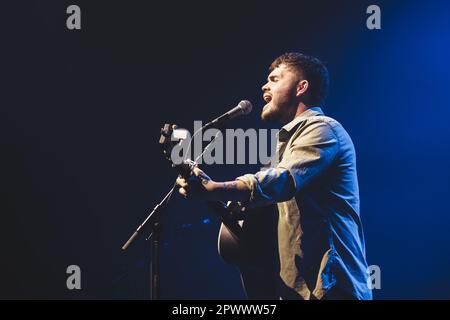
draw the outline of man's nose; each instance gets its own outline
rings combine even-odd
[[[267,83],[263,85],[261,89],[262,89],[263,92],[267,91],[268,89],[269,91],[268,83]]]

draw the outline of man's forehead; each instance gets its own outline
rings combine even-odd
[[[277,76],[282,76],[288,72],[292,72],[292,71],[289,67],[284,64],[280,64],[272,70],[268,76],[268,77]]]

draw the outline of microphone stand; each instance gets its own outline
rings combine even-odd
[[[159,253],[160,247],[160,242],[161,226],[159,216],[162,210],[167,204],[176,188],[176,182],[163,199],[156,205],[152,211],[140,225],[123,246],[121,250],[126,250],[137,237],[143,228],[144,229],[147,225],[151,226],[151,234],[145,239],[147,240],[152,239],[151,254],[150,283],[151,281],[151,300],[158,300],[160,293],[160,272],[159,268],[160,264],[160,257]],[[207,145],[201,155],[197,156],[196,161],[186,159],[182,165],[174,166],[179,172],[181,176],[187,177],[192,173],[192,169],[197,165],[196,162],[210,147],[220,132],[220,129],[216,135]],[[162,130],[163,134],[160,141],[161,144],[165,143],[168,137],[170,137],[169,131],[172,126],[166,125]],[[225,204],[220,205],[212,205],[212,208],[216,210],[224,210]],[[203,130],[204,126],[200,129]]]
[[[160,242],[161,226],[160,222],[159,215],[162,209],[166,206],[170,199],[173,193],[176,188],[176,183],[174,185],[162,200],[156,205],[152,211],[140,225],[132,235],[123,246],[121,250],[126,250],[136,238],[139,234],[147,225],[151,226],[151,234],[145,239],[147,240],[152,239],[151,254],[150,279],[151,288],[151,292],[150,296],[151,300],[159,300],[160,288],[159,256]]]

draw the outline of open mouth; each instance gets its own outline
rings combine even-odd
[[[267,104],[268,103],[272,100],[272,97],[268,94],[264,94],[263,97],[263,98]]]

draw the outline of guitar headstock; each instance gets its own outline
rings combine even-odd
[[[192,171],[197,165],[197,163],[189,159],[184,160],[182,164],[175,164],[172,160],[171,156],[172,150],[175,146],[181,143],[189,137],[189,132],[184,129],[178,129],[178,126],[176,124],[166,123],[161,129],[161,135],[159,141],[160,146],[164,156],[168,160],[172,167],[176,169],[180,175],[184,177],[188,177],[192,175]]]

